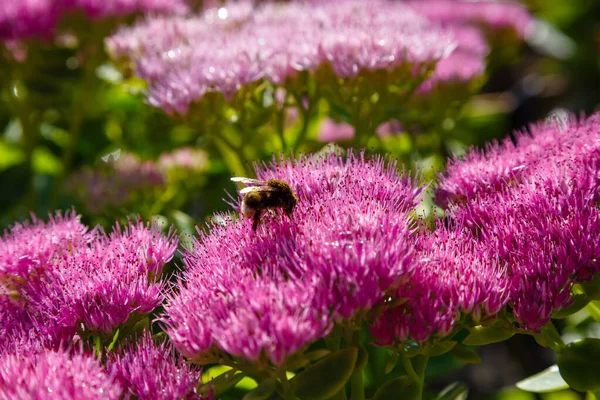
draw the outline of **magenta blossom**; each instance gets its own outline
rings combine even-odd
[[[386,163],[379,156],[370,160],[350,153],[346,158],[334,155],[303,157],[293,161],[285,160],[257,168],[258,179],[278,178],[288,182],[300,198],[291,218],[277,212],[264,214],[256,233],[252,231],[252,221],[244,219],[233,221],[227,216],[218,217],[222,224],[214,224],[209,235],[202,234],[193,249],[184,255],[185,271],[175,294],[168,300],[165,317],[166,329],[176,347],[186,356],[199,360],[212,346],[251,360],[263,359],[279,365],[295,352],[328,333],[335,321],[354,318],[359,311],[370,309],[413,274],[412,247],[406,238],[409,234],[407,213],[417,204],[421,190],[414,187],[408,177],[398,174],[395,163]]]
[[[372,330],[379,344],[390,345],[397,341],[410,340],[422,343],[434,335],[440,338],[449,335],[460,315],[469,315],[476,324],[485,319],[496,315],[507,303],[509,293],[505,267],[492,258],[483,256],[484,248],[474,238],[468,230],[461,227],[447,228],[439,223],[437,229],[432,234],[426,230],[416,236],[415,273],[408,284],[400,287],[387,301],[392,304],[396,302],[401,304],[385,310],[383,314],[375,320]]]
[[[463,161],[455,160],[448,169],[448,177],[442,177],[437,199],[451,199],[449,214],[454,221],[461,221],[470,228],[485,248],[487,256],[505,263],[510,279],[510,291],[509,304],[517,321],[526,329],[536,331],[551,318],[552,313],[571,304],[571,284],[591,280],[600,270],[600,212],[597,206],[600,192],[600,139],[598,126],[599,116],[595,115],[585,120],[578,121],[574,118],[534,125],[531,129],[531,135],[518,135],[516,145],[509,141],[490,149],[487,153],[473,152]]]
[[[159,278],[163,267],[172,257],[178,243],[172,232],[163,237],[157,224],[130,223],[124,230],[118,227],[109,236],[98,229],[84,234],[85,239],[72,240],[87,231],[74,214],[67,214],[63,217],[57,216],[50,223],[36,222],[30,226],[18,225],[3,236],[0,246],[12,247],[12,251],[4,256],[6,265],[20,267],[7,270],[4,276],[0,299],[7,331],[27,331],[34,329],[51,343],[69,342],[77,331],[81,336],[93,332],[109,333],[135,315],[142,315],[151,311],[161,303],[163,283]],[[40,238],[37,249],[30,246],[29,237],[35,240],[37,234]],[[45,247],[47,251],[36,253]],[[21,260],[29,260],[27,265]]]
[[[164,343],[158,345],[153,342],[151,335],[147,334],[126,348],[110,354],[108,369],[124,389],[136,398],[147,399],[153,398],[158,400],[181,399],[191,400],[201,398],[196,392],[200,371],[186,363],[181,356],[176,356],[171,346]]]
[[[579,122],[573,116],[558,122],[552,120],[532,125],[529,133],[515,133],[517,145],[509,138],[505,139],[502,144],[494,143],[488,146],[485,151],[473,149],[462,159],[455,158],[449,162],[445,174],[439,177],[439,184],[436,190],[436,204],[445,207],[451,202],[459,203],[500,191],[504,188],[523,181],[554,164],[568,165],[575,159],[585,159],[598,150],[600,138],[600,113]]]
[[[39,400],[50,399],[82,400],[97,399],[121,399],[122,390],[113,377],[106,373],[100,362],[93,355],[84,353],[80,350],[67,351],[63,350],[43,350],[38,353],[7,354],[0,357],[0,398],[7,399]]]

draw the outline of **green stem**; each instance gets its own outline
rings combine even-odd
[[[410,359],[406,357],[402,357],[402,362],[406,373],[413,381],[418,382],[420,381],[420,378],[416,372],[414,368]]]
[[[19,66],[13,63],[13,70],[14,74],[12,83],[12,93],[10,93],[11,105],[20,123],[22,131],[22,146],[25,158],[25,173],[27,181],[26,195],[24,203],[27,208],[32,209],[36,209],[36,196],[34,182],[33,154],[37,143],[37,132],[38,122],[30,105],[27,99],[28,94],[18,95],[20,79],[19,72]]]
[[[284,104],[276,113],[276,130],[282,145],[282,151],[287,151],[287,146],[284,133],[285,111],[285,106]]]
[[[360,370],[355,370],[352,375],[350,379],[351,391],[351,400],[365,400],[364,390],[363,373],[363,369]]]
[[[83,124],[90,97],[94,95],[97,82],[96,70],[102,61],[103,57],[102,47],[102,43],[98,43],[93,39],[97,36],[92,35],[92,41],[87,43],[82,49],[89,57],[83,65],[83,77],[75,89],[71,110],[71,117],[69,123],[69,136],[63,152],[63,168],[58,180],[53,189],[50,200],[50,207],[54,208],[58,206],[60,193],[73,167]]]
[[[211,135],[212,140],[220,151],[225,161],[228,165],[230,172],[238,176],[246,176],[250,164],[244,155],[242,147],[237,146],[222,134],[220,135]],[[235,159],[234,160],[228,155],[233,155]]]
[[[303,143],[307,135],[310,122],[314,109],[314,102],[311,98],[309,100],[307,109],[305,109],[303,105],[302,96],[298,93],[293,92],[293,97],[295,100],[297,109],[298,109],[302,119],[302,125],[294,143],[293,142],[292,150],[297,150]]]
[[[600,321],[600,309],[592,302],[591,302],[587,304],[585,308],[586,310],[595,321]]]
[[[284,400],[293,400],[294,396],[291,390],[290,391],[291,387],[289,380],[288,380],[286,372],[284,368],[279,374],[281,385],[282,385],[283,393],[280,393],[282,396]]]
[[[420,393],[419,400],[422,399],[424,386],[425,376],[426,369],[428,361],[428,357],[421,355],[413,358],[414,360],[414,370],[419,378],[418,383],[420,389]]]

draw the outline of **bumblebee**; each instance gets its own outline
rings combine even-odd
[[[240,177],[232,177],[232,181],[242,183],[247,186],[239,191],[240,195],[244,195],[241,206],[241,212],[245,217],[253,219],[252,230],[256,231],[261,217],[268,209],[277,208],[282,208],[286,214],[291,215],[298,201],[298,198],[288,183],[281,180],[275,179],[270,179],[266,181]]]

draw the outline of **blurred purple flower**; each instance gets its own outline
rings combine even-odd
[[[133,205],[139,206],[140,201],[148,197],[152,192],[163,189],[165,185],[165,178],[164,173],[158,165],[152,161],[143,161],[130,153],[122,153],[116,161],[111,159],[97,169],[85,168],[72,175],[67,185],[67,189],[88,212],[94,214],[99,214],[111,209],[127,208]]]
[[[57,34],[55,30],[62,17],[79,10],[91,18],[98,18],[114,16],[123,16],[137,13],[160,12],[181,12],[187,10],[187,6],[185,0],[122,0],[112,1],[90,0],[12,0],[0,2],[0,41],[18,39],[28,39],[36,37],[49,38]]]
[[[317,140],[325,143],[329,142],[348,141],[353,139],[355,131],[355,129],[352,125],[342,122],[336,122],[330,118],[326,118],[321,122],[317,136]]]
[[[158,345],[153,342],[151,335],[146,334],[134,343],[123,349],[109,354],[108,369],[128,394],[140,399],[155,399],[159,400],[180,399],[192,400],[201,398],[195,391],[200,375],[200,371],[186,363],[181,356],[176,356],[172,346],[163,342]]]
[[[516,2],[510,1],[494,1],[432,0],[406,0],[410,5],[429,19],[435,21],[448,25],[456,24],[461,25],[468,23],[482,25],[496,30],[504,28],[508,28],[513,29],[519,36],[524,37],[530,28],[532,21],[532,17],[524,6]]]
[[[205,171],[208,165],[208,156],[206,152],[202,150],[189,147],[183,147],[168,153],[161,154],[157,162],[159,169],[164,171],[175,170],[184,170],[188,172],[200,172]]]
[[[148,98],[150,103],[169,112],[186,113],[190,104],[201,99],[209,91],[217,91],[229,98],[243,86],[264,79],[280,86],[301,71],[316,71],[320,66],[329,65],[338,76],[346,78],[354,77],[363,70],[393,69],[403,66],[434,62],[448,55],[455,46],[450,33],[428,22],[404,4],[381,0],[366,2],[347,0],[337,3],[309,4],[305,3],[267,4],[252,9],[247,2],[229,3],[216,10],[208,10],[200,16],[189,18],[182,17],[150,19],[132,28],[123,29],[107,40],[107,47],[114,58],[131,60],[140,76],[149,82]]]
[[[413,274],[412,245],[406,240],[409,233],[407,213],[416,205],[422,191],[413,186],[410,178],[398,174],[395,162],[386,163],[380,158],[367,159],[350,153],[346,158],[334,155],[303,157],[293,161],[285,160],[256,168],[258,179],[280,178],[292,186],[300,199],[292,217],[269,213],[264,216],[256,233],[252,231],[250,220],[230,221],[228,216],[220,216],[223,225],[215,224],[208,235],[202,234],[193,249],[184,255],[185,271],[175,294],[168,300],[165,317],[166,329],[176,347],[185,355],[199,360],[213,345],[232,354],[252,360],[265,359],[279,366],[290,355],[327,334],[336,320],[352,318],[359,310],[368,310]]]
[[[92,355],[86,354],[79,350],[42,350],[35,353],[21,353],[7,354],[0,357],[0,398],[7,399],[29,399],[33,400],[54,399],[80,400],[97,399],[121,399],[122,390],[113,377],[107,374],[100,362]]]

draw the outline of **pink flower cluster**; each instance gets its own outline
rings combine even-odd
[[[439,23],[453,31],[458,45],[455,51],[438,63],[434,73],[419,89],[420,94],[428,92],[438,83],[451,81],[466,82],[482,74],[485,70],[485,58],[489,51],[489,47],[484,38],[485,31],[507,29],[512,30],[519,38],[524,38],[532,24],[532,17],[523,6],[515,2],[505,1],[493,1],[431,0],[407,0],[408,4],[431,21]]]
[[[181,356],[176,356],[171,345],[164,343],[156,344],[149,334],[145,334],[134,343],[110,354],[107,369],[125,391],[139,399],[155,399],[160,400],[183,399],[190,400],[201,399],[196,392],[196,387],[199,383],[200,371],[192,366],[187,365]]]
[[[17,224],[3,236],[0,242],[0,312],[3,321],[1,347],[10,345],[19,336],[32,331],[37,332],[37,337],[49,345],[70,342],[76,333],[81,337],[97,333],[109,334],[134,315],[143,315],[150,312],[163,301],[162,289],[164,284],[159,278],[163,267],[172,257],[176,249],[177,241],[172,232],[163,237],[157,224],[131,223],[124,228],[118,226],[109,235],[98,229],[88,230],[72,212],[64,215],[58,214],[45,223],[34,218],[32,224]]]
[[[108,360],[105,366],[90,347],[90,336],[111,338],[115,330],[130,319],[142,317],[162,303],[164,284],[159,278],[164,265],[171,259],[177,246],[177,241],[172,232],[164,236],[156,224],[131,223],[123,229],[117,225],[112,233],[106,234],[99,229],[88,230],[73,212],[57,214],[46,223],[35,218],[31,223],[17,224],[4,234],[0,242],[0,399],[120,399],[130,395],[140,398],[170,399],[175,398],[199,399],[196,389],[200,373],[174,354],[172,347],[166,344],[157,345],[147,333],[134,345],[117,347],[108,353]]]
[[[11,0],[0,2],[0,41],[7,40],[19,40],[37,37],[47,38],[55,34],[56,27],[62,18],[70,13],[81,12],[91,18],[100,18],[112,16],[124,16],[137,13],[160,12],[182,12],[188,9],[185,0],[113,0],[109,1],[95,0]]]
[[[338,3],[309,4],[298,2],[279,4],[270,2],[254,9],[248,2],[231,2],[220,8],[208,10],[200,16],[150,19],[132,28],[125,28],[107,40],[107,47],[114,57],[127,59],[135,63],[136,73],[149,82],[148,99],[150,103],[167,111],[185,114],[191,104],[199,100],[208,92],[216,91],[230,96],[244,86],[263,79],[280,86],[301,71],[315,72],[320,66],[329,65],[338,76],[345,78],[356,77],[362,70],[390,70],[401,66],[431,63],[448,55],[456,45],[450,33],[429,22],[403,3],[380,0],[365,2],[346,0]]]
[[[0,357],[0,398],[4,399],[43,400],[59,399],[74,400],[83,400],[102,399],[115,400],[120,399],[123,391],[113,376],[106,372],[101,363],[91,354],[87,354],[80,350],[67,351],[46,349],[35,352],[5,354]]]
[[[401,304],[386,310],[374,322],[372,332],[380,344],[389,345],[398,340],[403,341],[408,339],[421,342],[432,336],[443,337],[450,334],[461,314],[470,315],[475,324],[495,316],[505,305],[509,294],[505,267],[493,259],[481,256],[484,252],[483,246],[475,241],[467,230],[462,227],[448,228],[439,223],[434,233],[425,230],[415,236],[416,257],[417,267],[409,284],[399,287],[387,301]]]
[[[166,330],[177,349],[192,359],[202,358],[204,353],[215,346],[231,354],[255,361],[262,360],[279,365],[295,352],[328,333],[336,320],[353,319],[360,310],[368,310],[380,302],[387,292],[401,284],[413,274],[412,247],[407,238],[409,231],[407,213],[415,206],[421,191],[413,186],[409,178],[398,174],[395,163],[385,164],[382,158],[368,159],[350,154],[346,159],[333,155],[318,157],[302,157],[294,161],[284,160],[256,168],[259,179],[279,178],[291,184],[300,199],[292,218],[277,213],[264,215],[256,234],[252,230],[250,220],[233,220],[228,216],[221,216],[222,223],[213,224],[210,234],[202,234],[192,250],[186,252],[184,259],[185,269],[177,293],[168,298],[165,318]]]
[[[484,244],[487,257],[498,259],[506,265],[510,284],[510,305],[517,320],[527,329],[537,330],[549,320],[553,312],[570,304],[572,284],[589,280],[600,270],[600,211],[597,206],[600,195],[600,114],[578,121],[572,118],[533,125],[528,133],[517,134],[516,145],[508,138],[503,144],[489,147],[485,153],[474,149],[462,160],[454,160],[445,175],[441,176],[437,196],[440,203],[449,204],[450,217],[468,226],[477,240]]]

